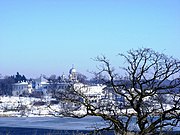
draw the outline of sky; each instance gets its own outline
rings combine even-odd
[[[100,64],[91,59],[97,56],[105,55],[111,61],[113,66],[122,66],[122,59],[117,56],[118,53],[125,53],[131,49],[137,49],[143,47],[151,48],[155,50],[180,59],[180,0],[0,0],[0,74],[5,75],[12,75],[18,72],[25,75],[27,77],[37,77],[41,74],[46,74],[47,76],[53,74],[59,75],[63,74],[68,74],[69,70],[72,66],[78,71],[86,75],[89,74],[88,71],[93,71],[97,70],[96,66]]]

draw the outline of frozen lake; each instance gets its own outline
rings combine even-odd
[[[92,130],[96,128],[93,127],[101,127],[105,126],[105,124],[100,117],[87,117],[82,119],[68,118],[48,117],[4,117],[0,117],[0,135],[6,135],[4,134],[13,135],[59,135],[70,135],[74,134],[75,135],[81,133],[88,133]],[[103,134],[110,135],[114,135],[113,132],[105,132],[104,130]]]
[[[58,132],[63,132],[62,135],[65,135],[65,131],[72,132],[66,134],[69,135],[73,132],[76,131],[83,131],[87,132],[96,128],[101,128],[106,126],[105,122],[99,117],[93,117],[89,116],[81,119],[72,118],[68,118],[50,117],[0,117],[0,135],[6,134],[10,132],[10,133],[14,132],[13,133],[12,135],[17,135],[22,134],[30,135],[34,133],[34,132],[38,132],[39,135],[44,135],[48,132],[53,131],[53,134],[55,131],[53,130],[57,130],[58,134],[61,134]],[[180,134],[180,124],[177,124],[179,125],[172,130],[175,131],[176,131],[176,133]],[[131,125],[130,128],[134,128],[136,126],[135,121],[130,124]],[[109,132],[105,134],[111,135],[114,133],[113,132]]]
[[[13,127],[30,128],[38,128],[49,129],[66,130],[93,130],[95,126],[102,127],[106,126],[105,125],[105,124],[101,118],[97,117],[88,117],[81,119],[71,118],[67,118],[49,117],[35,117],[37,118],[31,117],[1,117],[0,120],[0,127]]]

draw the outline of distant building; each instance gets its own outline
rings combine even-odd
[[[69,72],[69,80],[73,82],[77,82],[77,73],[75,68],[71,68]]]
[[[88,85],[81,83],[75,83],[74,86],[74,90],[75,90],[85,95],[91,103],[97,103],[101,102],[101,101],[105,96],[104,87],[105,89],[106,85],[99,85],[101,84],[95,85]]]
[[[42,74],[39,78],[30,80],[25,82],[19,82],[12,85],[12,95],[14,96],[18,96],[30,94],[35,91],[41,91],[45,94],[47,89],[48,83],[46,79],[45,80]]]
[[[33,89],[31,84],[27,82],[19,82],[12,85],[12,87],[13,90],[12,91],[13,96],[18,96],[28,93],[32,93]]]

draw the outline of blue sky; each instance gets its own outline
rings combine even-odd
[[[55,74],[59,75],[63,73],[67,74],[72,65],[80,72],[87,74],[86,70],[96,70],[96,66],[98,63],[93,61],[92,58],[102,54],[106,55],[112,62],[114,66],[122,65],[122,59],[116,56],[119,53],[124,53],[130,49],[134,48],[135,49],[142,47],[148,47],[158,51],[166,53],[168,55],[172,55],[177,58],[180,58],[180,0],[98,0],[19,0],[0,0],[0,74],[9,75],[16,74],[17,71],[28,77],[36,77],[43,73],[48,75]]]

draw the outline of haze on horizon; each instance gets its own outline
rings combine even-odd
[[[114,65],[118,67],[122,62],[117,56],[118,53],[124,53],[130,49],[134,48],[135,49],[143,47],[151,48],[157,51],[180,58],[179,49],[180,51],[180,0],[153,0],[149,1],[143,0],[129,0],[125,1],[121,0],[117,1],[118,0],[98,0],[100,1],[93,0],[89,1],[77,0],[76,1],[72,0],[63,1],[57,0],[33,0],[29,1],[19,0],[7,0],[5,1],[0,1],[0,74],[5,75],[12,75],[18,72],[28,77],[37,77],[41,74],[49,75],[54,74],[60,75],[63,73],[67,74],[72,65],[80,72],[87,75],[87,70],[96,70],[97,61],[95,62],[91,59],[99,55],[104,54],[111,60]]]

